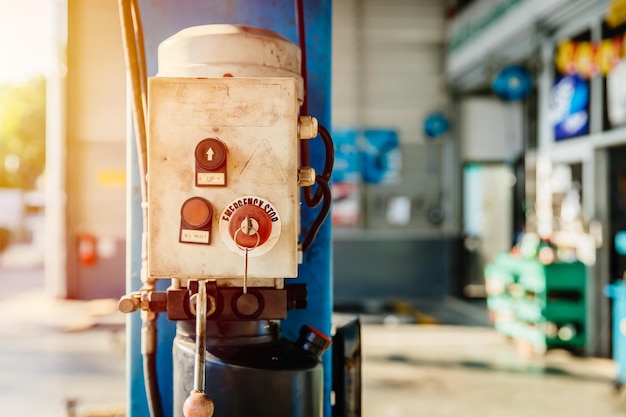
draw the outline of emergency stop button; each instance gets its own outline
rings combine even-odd
[[[235,210],[232,215],[229,222],[229,232],[233,240],[238,247],[246,249],[253,249],[264,244],[270,236],[272,229],[272,224],[271,219],[265,210],[257,206],[248,204],[241,207]]]
[[[203,198],[199,197],[191,197],[184,202],[181,208],[180,236],[178,240],[182,243],[189,243],[210,244],[210,234],[212,222],[212,208],[210,202]]]
[[[218,139],[214,138],[207,138],[200,141],[197,145],[195,149],[194,155],[196,163],[196,186],[226,186],[226,165],[227,150],[225,144]]]
[[[246,195],[235,199],[228,203],[220,215],[218,224],[220,235],[225,246],[235,253],[244,256],[254,257],[264,255],[274,247],[280,238],[282,226],[281,217],[276,206],[264,197],[253,195]]]

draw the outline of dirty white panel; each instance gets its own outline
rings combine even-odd
[[[179,278],[183,280],[203,278],[243,278],[245,269],[245,250],[234,244],[234,237],[229,235],[239,223],[235,222],[237,209],[246,206],[246,210],[258,207],[266,212],[270,221],[270,235],[249,251],[248,278],[272,278],[295,277],[297,273],[297,233],[299,202],[297,179],[298,164],[297,113],[296,79],[278,78],[151,78],[149,91],[148,174],[149,224],[149,276],[156,278]],[[197,182],[197,161],[203,157],[212,158],[211,148],[197,152],[198,144],[208,138],[219,140],[225,147],[225,185],[210,185],[204,180]],[[182,215],[187,200],[201,197],[208,202],[212,211],[208,226],[201,230],[183,226]]]

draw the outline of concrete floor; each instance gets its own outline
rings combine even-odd
[[[2,415],[18,417],[69,417],[68,402],[78,402],[78,415],[111,416],[110,410],[124,411],[125,395],[125,358],[123,318],[119,319],[100,315],[102,311],[110,311],[109,303],[90,303],[53,300],[43,294],[43,290],[31,290],[0,300],[0,408]],[[11,271],[0,270],[0,283],[11,277]]]
[[[489,328],[454,326],[395,326],[368,325],[364,328],[363,399],[363,415],[367,417],[392,417],[417,416],[440,417],[464,416],[477,417],[529,417],[540,416],[563,417],[614,417],[626,415],[626,399],[613,391],[612,384],[615,368],[612,362],[604,359],[576,358],[564,351],[550,351],[546,356],[525,358],[519,354],[515,346]]]
[[[593,358],[576,358],[563,351],[551,351],[546,356],[526,358],[519,354],[514,345],[488,327],[480,326],[402,324],[401,317],[387,316],[385,320],[375,320],[370,316],[363,316],[363,417],[402,417],[417,416],[440,417],[529,417],[540,416],[563,417],[609,417],[626,416],[626,396],[614,392],[612,384],[616,368],[610,360]],[[67,417],[67,402],[76,401],[75,416],[122,416],[125,400],[124,316],[115,312],[115,302],[110,300],[87,302],[55,300],[45,296],[40,288],[43,278],[42,267],[35,265],[13,265],[6,262],[0,265],[0,283],[5,289],[0,297],[0,409],[3,415],[15,417]],[[462,303],[445,300],[441,305],[448,315],[463,319]]]

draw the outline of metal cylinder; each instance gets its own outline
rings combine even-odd
[[[244,322],[207,322],[207,339],[205,392],[215,402],[215,417],[273,417],[278,416],[321,417],[323,413],[323,368],[318,358],[290,341],[280,338],[277,323],[266,321]],[[177,326],[177,334],[173,345],[174,399],[174,417],[183,417],[183,404],[193,387],[195,348],[194,322],[179,322]]]

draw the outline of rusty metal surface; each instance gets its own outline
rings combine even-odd
[[[231,320],[270,319],[283,319],[287,313],[287,304],[288,292],[285,288],[280,290],[271,288],[252,288],[248,293],[253,295],[257,301],[258,306],[250,312],[250,307],[240,301],[240,298],[244,295],[241,288],[219,288],[215,294],[216,305],[215,312],[208,317],[209,320],[216,320],[227,321]],[[168,317],[172,320],[188,320],[192,319],[196,316],[185,306],[189,304],[189,292],[181,290],[170,290],[168,293]]]

